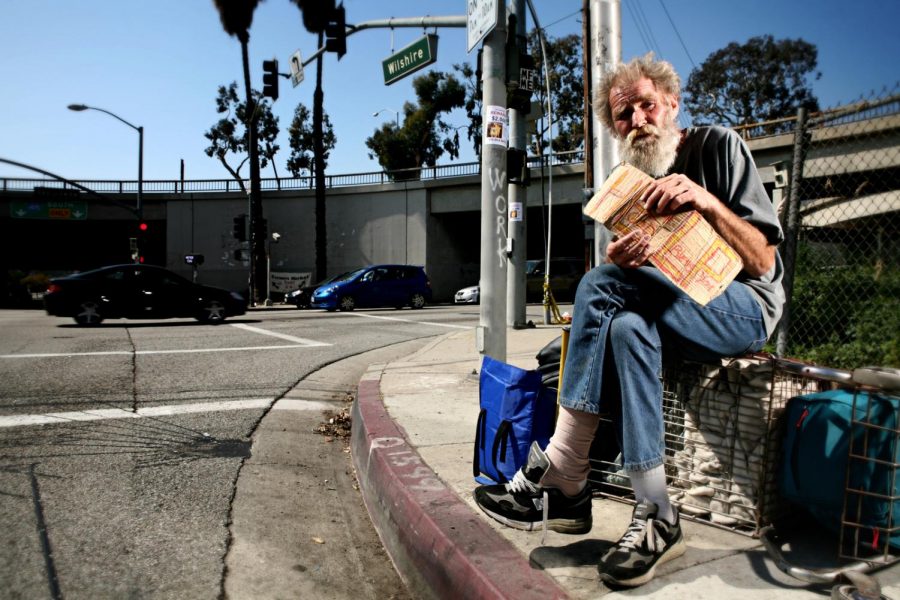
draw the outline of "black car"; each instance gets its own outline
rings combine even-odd
[[[96,325],[107,318],[156,319],[186,317],[209,323],[219,323],[227,317],[241,315],[246,312],[247,302],[240,294],[223,289],[196,284],[161,267],[136,264],[127,264],[106,267],[51,280],[43,299],[47,314],[55,316],[72,317],[79,325]]]
[[[285,303],[289,304],[293,304],[302,309],[306,308],[310,308],[313,293],[319,287],[341,279],[346,276],[349,272],[332,276],[319,282],[303,286],[285,295]]]

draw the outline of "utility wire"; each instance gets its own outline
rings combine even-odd
[[[689,52],[687,47],[680,33],[664,3],[663,0],[658,0],[669,21],[681,45],[693,68],[696,69],[696,64],[693,59]]]
[[[578,10],[558,19],[557,20],[546,25],[541,28],[544,32],[552,26],[581,13],[581,10]]]

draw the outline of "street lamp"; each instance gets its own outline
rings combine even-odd
[[[383,112],[392,112],[395,114],[397,127],[398,129],[400,128],[399,111],[387,108],[383,108],[373,113],[373,117],[377,117],[379,115]]]
[[[138,176],[137,213],[138,219],[142,218],[142,209],[143,205],[142,201],[143,181],[143,126],[136,126],[117,115],[107,110],[101,108],[79,104],[69,104],[68,109],[78,112],[88,110],[96,110],[107,114],[113,117],[137,131],[139,135],[139,155]]]

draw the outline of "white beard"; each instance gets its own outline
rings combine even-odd
[[[619,152],[624,161],[640,169],[653,177],[661,177],[666,174],[675,161],[680,140],[680,132],[674,124],[674,120],[671,120],[661,128],[650,125],[646,125],[639,130],[632,130],[626,138],[621,138],[617,140]],[[650,133],[641,137],[636,136],[640,133]]]

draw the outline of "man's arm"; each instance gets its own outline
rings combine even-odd
[[[646,209],[660,214],[674,212],[686,205],[693,206],[736,251],[744,262],[744,270],[753,277],[759,277],[771,269],[775,261],[775,246],[768,241],[761,231],[752,224],[740,218],[717,198],[683,174],[672,174],[655,181],[645,192],[642,200]]]

